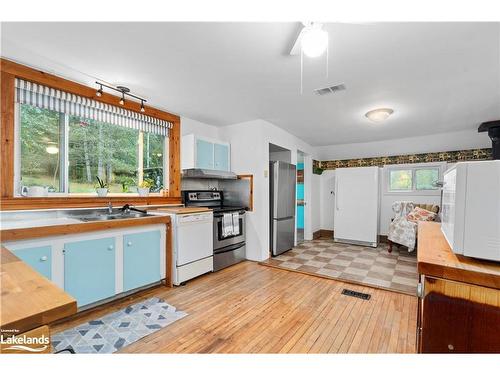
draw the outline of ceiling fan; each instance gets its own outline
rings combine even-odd
[[[315,22],[302,22],[303,26],[296,38],[294,43],[290,51],[290,55],[300,55],[302,51],[307,57],[317,57],[322,55],[328,48],[328,32],[323,29],[323,24]]]

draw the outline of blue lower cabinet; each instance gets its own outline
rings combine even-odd
[[[124,291],[126,291],[159,281],[161,277],[160,252],[161,248],[161,235],[159,230],[154,231],[125,235],[123,236],[123,283]]]
[[[51,279],[52,275],[52,271],[51,267],[52,261],[52,246],[43,246],[41,247],[34,247],[15,250],[12,252],[19,258],[45,277]]]
[[[77,305],[80,307],[115,295],[115,240],[112,236],[111,238],[106,238],[66,243],[64,247],[64,289],[77,300]]]

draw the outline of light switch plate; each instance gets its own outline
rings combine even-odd
[[[267,178],[268,176],[269,171],[268,170],[264,170],[264,177]]]

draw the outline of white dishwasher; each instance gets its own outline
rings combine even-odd
[[[179,285],[186,281],[205,273],[213,271],[213,212],[202,212],[200,213],[178,214],[168,214],[171,216],[173,225],[172,231],[173,235],[173,250],[174,254],[173,269],[173,285]]]

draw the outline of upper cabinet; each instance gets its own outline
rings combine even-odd
[[[199,137],[193,134],[182,136],[181,153],[181,169],[189,169],[194,168],[230,171],[230,144],[202,137]]]

